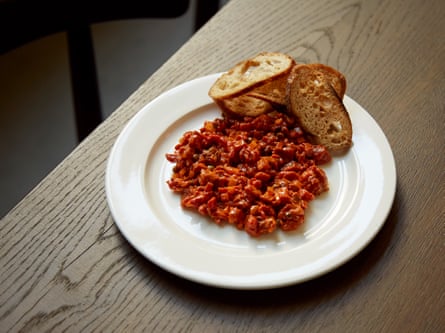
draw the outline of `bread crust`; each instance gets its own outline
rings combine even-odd
[[[346,79],[344,75],[334,68],[324,64],[318,63],[312,63],[307,66],[318,71],[322,72],[328,80],[340,98],[343,99],[347,88]]]
[[[223,112],[236,117],[242,116],[246,116],[255,117],[268,112],[272,111],[274,108],[272,104],[268,102],[258,98],[250,96],[245,95],[241,95],[236,97],[220,100],[215,101],[220,108]]]
[[[287,90],[288,100],[288,109],[298,120],[304,131],[309,134],[310,138],[314,143],[324,145],[329,151],[341,151],[350,148],[352,144],[352,124],[348,113],[343,103],[342,99],[334,87],[331,76],[327,75],[310,65],[301,64],[294,67],[292,73],[289,77]]]
[[[286,93],[287,79],[296,63],[294,59],[288,55],[276,52],[263,52],[251,58],[242,61],[238,63],[227,72],[221,75],[212,86],[209,91],[209,95],[225,112],[229,112],[243,116],[254,115],[254,116],[271,111],[275,107],[285,107],[287,102]]]

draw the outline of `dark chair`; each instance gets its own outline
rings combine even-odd
[[[181,16],[186,12],[189,6],[189,0],[142,1],[138,0],[128,0],[120,2],[92,0],[88,1],[70,0],[63,1],[47,0],[0,0],[0,55],[17,47],[39,38],[56,33],[65,31],[67,35],[68,49],[73,97],[77,132],[79,141],[86,137],[102,120],[99,92],[90,24],[114,20],[141,18],[172,18]],[[218,1],[213,1],[198,0],[195,24],[196,30],[218,10]]]

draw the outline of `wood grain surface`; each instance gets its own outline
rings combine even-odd
[[[445,191],[444,186],[445,104],[445,3],[441,0],[329,0],[309,1],[231,0],[100,126],[81,144],[0,222],[0,332],[340,332],[443,332],[445,328]],[[278,51],[290,54],[298,61],[326,63],[342,71],[348,80],[347,94],[367,109],[384,130],[392,147],[397,167],[397,191],[393,206],[383,229],[363,251],[335,271],[308,282],[284,288],[259,291],[238,291],[213,288],[189,282],[164,271],[139,255],[119,233],[108,209],[104,187],[104,173],[109,152],[124,125],[147,103],[164,91],[190,79],[225,70],[237,62],[261,51]]]

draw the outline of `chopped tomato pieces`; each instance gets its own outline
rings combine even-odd
[[[174,152],[166,154],[166,159],[174,164],[173,173],[167,183],[171,190],[180,194],[182,207],[193,209],[201,214],[209,217],[216,223],[221,224],[225,223],[232,224],[255,237],[273,232],[278,228],[288,231],[297,229],[304,221],[304,212],[309,202],[318,195],[330,189],[325,172],[317,166],[331,161],[330,153],[322,146],[313,145],[307,141],[302,130],[298,127],[295,120],[282,113],[273,112],[255,118],[247,117],[240,119],[225,117],[205,122],[201,129],[184,133],[175,147]]]

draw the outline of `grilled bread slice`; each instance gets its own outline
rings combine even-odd
[[[225,111],[231,112],[242,116],[247,115],[258,115],[262,113],[268,112],[276,105],[286,106],[286,92],[287,80],[292,69],[296,63],[294,59],[288,55],[282,53],[272,52],[262,52],[255,56],[240,62],[228,71],[220,76],[212,86],[209,91],[209,96]]]
[[[348,149],[352,144],[352,124],[348,113],[339,94],[334,87],[331,76],[326,74],[310,65],[300,64],[293,68],[292,73],[289,77],[287,90],[288,98],[288,109],[298,120],[303,129],[314,143],[324,145],[329,151],[340,151]]]

